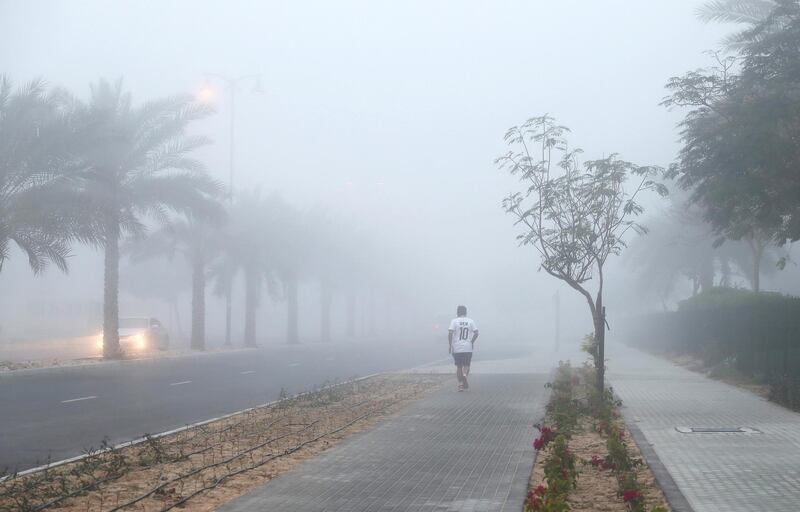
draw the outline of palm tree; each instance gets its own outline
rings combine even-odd
[[[85,103],[75,101],[75,125],[83,143],[81,149],[86,201],[97,206],[103,226],[102,245],[105,251],[104,272],[104,358],[118,358],[121,354],[118,335],[119,243],[123,235],[141,235],[146,232],[145,220],[149,218],[161,222],[168,220],[170,211],[201,218],[214,216],[219,210],[218,198],[222,187],[206,173],[203,164],[190,156],[194,150],[208,143],[206,138],[184,134],[190,122],[206,116],[210,112],[206,107],[192,102],[188,96],[176,96],[153,101],[134,107],[129,93],[123,92],[122,81],[111,84],[103,79],[91,87],[89,101]]]
[[[99,225],[91,205],[82,200],[78,184],[80,180],[75,167],[65,102],[66,95],[61,91],[48,92],[42,80],[35,80],[13,92],[11,80],[0,74],[0,269],[9,257],[12,243],[24,252],[34,273],[42,272],[50,262],[66,273],[71,242],[97,243],[99,236]]]
[[[205,300],[206,282],[209,264],[219,249],[219,227],[218,222],[222,220],[222,209],[213,224],[209,221],[201,221],[191,217],[171,221],[144,239],[138,240],[131,247],[131,255],[134,262],[158,256],[165,256],[171,259],[177,253],[181,254],[191,267],[191,323],[190,346],[196,350],[205,350],[205,335],[206,313]]]
[[[223,295],[231,290],[237,275],[241,272],[244,279],[245,312],[244,325],[244,346],[249,347],[256,347],[256,315],[265,282],[269,292],[275,295],[277,270],[283,268],[287,252],[285,247],[286,237],[282,235],[288,217],[289,206],[276,194],[265,196],[258,189],[239,195],[231,208],[229,221],[221,236],[222,254],[211,270],[215,280],[215,294]]]
[[[734,50],[740,49],[753,37],[752,30],[766,20],[770,14],[778,5],[778,1],[774,0],[710,0],[697,9],[697,15],[703,22],[718,22],[745,25],[745,29],[726,36],[723,40],[723,44],[729,49]]]

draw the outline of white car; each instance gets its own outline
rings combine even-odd
[[[125,318],[120,318],[118,327],[120,347],[125,353],[142,352],[149,351],[154,349],[165,350],[169,347],[169,336],[167,331],[158,319],[147,317],[129,317]],[[99,345],[102,349],[103,343],[101,333]]]

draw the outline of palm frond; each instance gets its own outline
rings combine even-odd
[[[713,22],[744,24],[755,25],[763,21],[777,5],[774,0],[712,0],[697,8],[696,13],[701,20],[708,23]]]

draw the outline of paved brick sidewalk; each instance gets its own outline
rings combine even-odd
[[[220,509],[227,512],[264,510],[275,511],[487,511],[520,511],[533,461],[533,423],[541,418],[544,408],[546,374],[483,374],[470,377],[471,389],[464,393],[456,392],[454,383],[416,402],[369,431],[355,435],[332,449]]]
[[[624,403],[627,419],[635,421],[682,492],[696,512],[729,512],[746,511],[797,512],[800,508],[800,414],[794,413],[738,388],[714,381],[655,357],[618,345],[610,351],[609,380]],[[754,434],[734,433],[679,433],[675,427],[750,427],[763,432]]]

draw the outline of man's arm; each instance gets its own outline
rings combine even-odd
[[[477,339],[479,335],[479,331],[477,329],[473,331],[473,336],[471,342],[474,346],[474,344]]]
[[[448,353],[451,354],[452,354],[452,346],[453,332],[455,332],[451,329],[449,329],[448,332],[448,340],[449,348]]]

